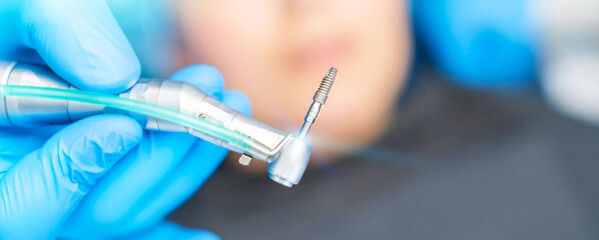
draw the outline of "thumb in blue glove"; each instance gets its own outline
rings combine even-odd
[[[138,79],[141,71],[139,62],[133,50],[109,9],[105,1],[53,0],[36,1],[24,0],[2,0],[0,4],[0,47],[0,59],[13,60],[46,64],[55,72],[64,79],[80,89],[113,93],[119,93],[131,87]]]
[[[70,214],[98,179],[102,176],[120,159],[141,140],[142,130],[137,122],[125,116],[107,115],[101,115],[82,120],[67,127],[60,131],[52,137],[39,149],[30,153],[7,169],[0,169],[2,173],[0,180],[0,234],[1,238],[28,239],[46,238],[56,236],[61,226],[68,218]]]

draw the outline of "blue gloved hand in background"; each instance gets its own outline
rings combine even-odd
[[[226,151],[185,134],[149,132],[143,133],[138,123],[125,116],[103,115],[88,118],[66,127],[48,127],[31,129],[13,128],[0,128],[0,237],[5,238],[48,238],[59,236],[78,238],[124,237],[129,238],[150,238],[164,236],[179,238],[210,237],[215,235],[198,230],[188,230],[163,221],[165,216],[195,191],[223,159]],[[59,75],[80,89],[117,93],[125,90],[135,83],[140,73],[139,62],[104,1],[51,0],[41,1],[5,0],[0,5],[0,59],[46,63]],[[203,66],[193,66],[175,74],[174,79],[188,81],[243,112],[249,112],[248,100],[238,92],[223,92],[222,78],[214,68]]]
[[[512,90],[530,86],[536,76],[536,69],[538,49],[538,35],[527,7],[527,1],[515,0],[494,1],[490,0],[417,0],[412,2],[414,27],[417,35],[421,40],[423,49],[429,54],[433,63],[449,76],[451,80],[460,85],[480,89],[489,89]]]

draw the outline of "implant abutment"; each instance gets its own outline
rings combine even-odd
[[[304,119],[304,123],[298,135],[299,139],[305,139],[309,130],[316,119],[320,110],[326,101],[329,93],[335,80],[337,73],[337,68],[331,67],[327,72],[322,80],[318,89],[314,95],[313,102],[310,107]]]

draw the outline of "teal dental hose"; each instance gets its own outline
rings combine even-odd
[[[239,132],[228,129],[221,125],[213,123],[207,120],[190,115],[165,107],[140,101],[129,99],[107,94],[80,90],[28,86],[10,85],[0,85],[0,96],[28,97],[74,101],[92,104],[101,105],[108,107],[136,113],[178,124],[195,130],[216,138],[221,139],[238,148],[249,151],[254,141],[253,139]]]

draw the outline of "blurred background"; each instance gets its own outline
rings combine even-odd
[[[589,0],[448,0],[312,1],[239,0],[203,1],[180,0],[112,1],[110,5],[142,61],[145,76],[164,77],[183,65],[202,63],[214,64],[224,75],[227,87],[242,90],[252,101],[255,117],[285,131],[297,131],[321,77],[329,66],[339,67],[337,82],[314,128],[312,164],[299,184],[290,190],[268,180],[264,166],[254,162],[251,169],[240,168],[232,158],[190,199],[169,218],[185,226],[210,230],[228,239],[599,239],[599,108],[599,1]]]

